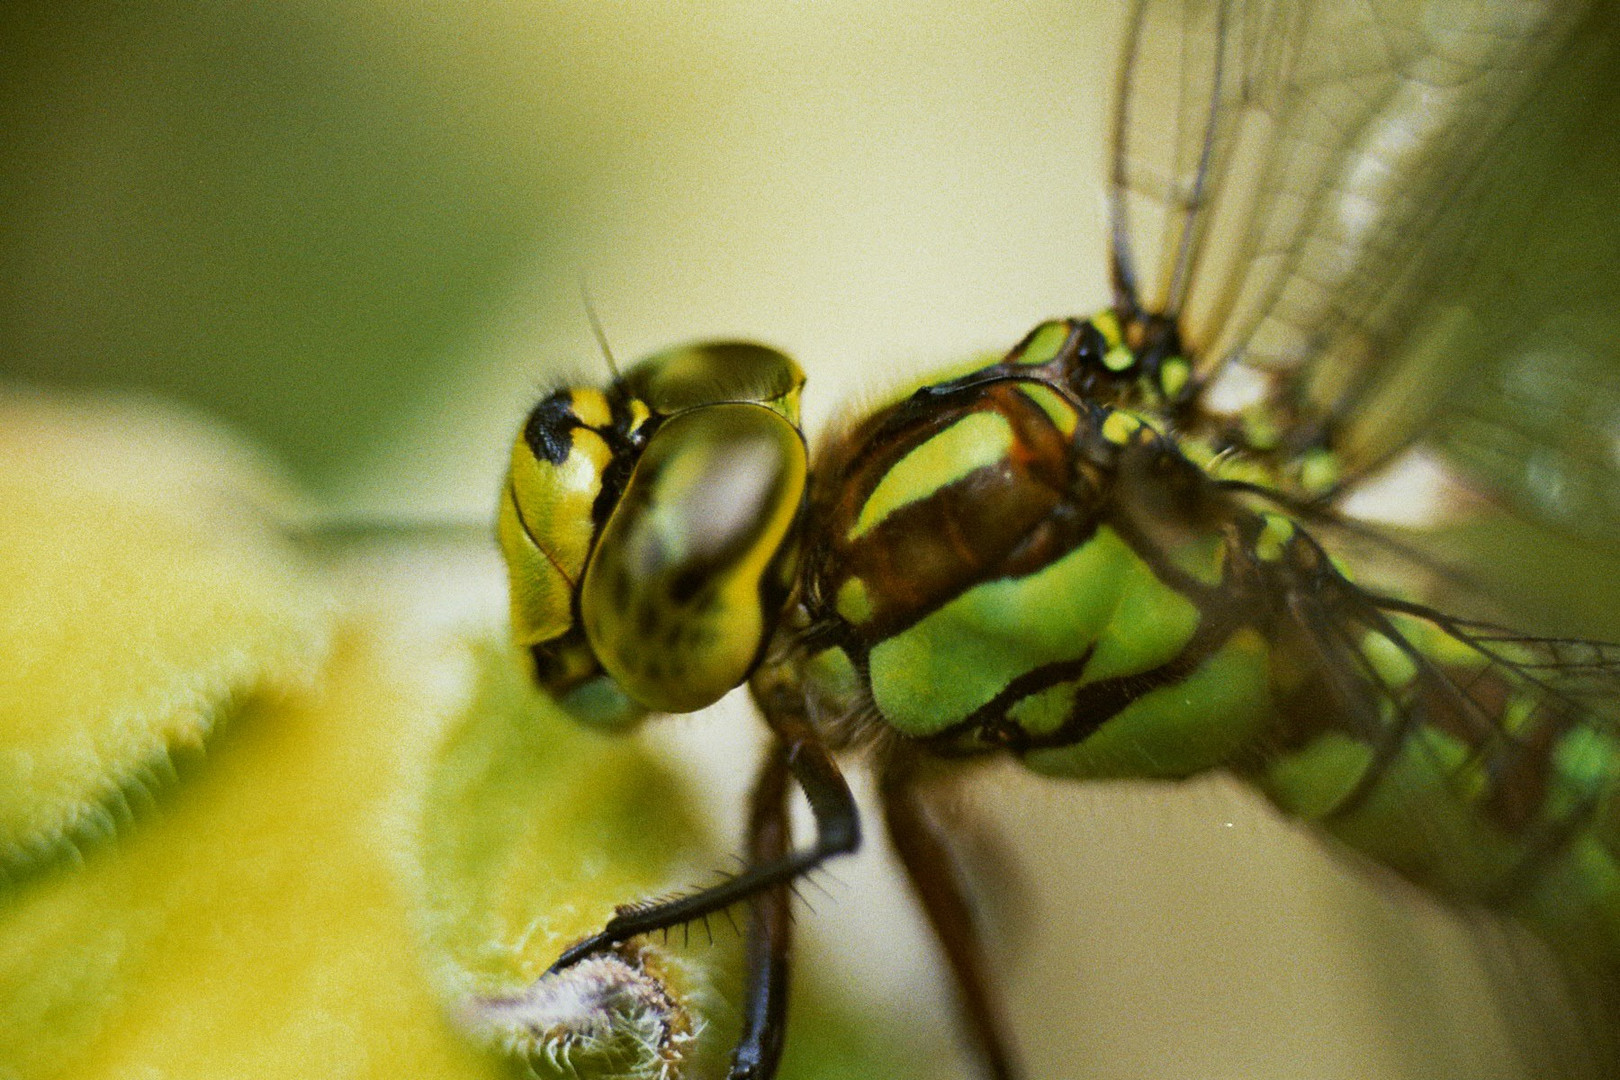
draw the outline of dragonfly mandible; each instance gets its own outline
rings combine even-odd
[[[565,386],[542,399],[517,436],[499,518],[517,640],[531,652],[539,682],[586,722],[622,728],[650,713],[694,712],[745,683],[774,738],[755,784],[746,869],[723,883],[668,900],[633,902],[557,960],[553,972],[634,938],[749,902],[749,989],[732,1076],[773,1076],[785,1032],[790,884],[859,844],[862,824],[834,755],[860,750],[876,770],[885,826],[950,963],[963,1019],[987,1076],[1018,1075],[965,895],[914,785],[954,759],[1012,755],[1036,771],[1064,777],[1181,779],[1225,769],[1295,816],[1448,899],[1507,910],[1600,974],[1620,964],[1619,648],[1598,641],[1508,629],[1441,551],[1366,523],[1384,482],[1419,463],[1476,500],[1603,544],[1620,532],[1620,388],[1612,327],[1577,318],[1614,291],[1608,248],[1586,252],[1589,291],[1521,299],[1551,163],[1578,145],[1582,122],[1614,100],[1615,18],[1600,6],[1483,4],[1408,10],[1235,2],[1138,3],[1131,14],[1116,96],[1111,198],[1113,305],[1098,315],[1043,321],[1001,359],[933,378],[807,447],[797,418],[804,373],[775,349],[733,341],[680,347],[640,361],[603,388]],[[789,781],[806,794],[817,826],[809,847],[789,847]],[[1583,424],[1560,422],[1570,370],[1583,374]],[[1511,386],[1521,405],[1510,419],[1488,392]],[[1587,352],[1553,349],[1576,327]]]

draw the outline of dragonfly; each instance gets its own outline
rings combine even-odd
[[[1425,477],[1440,509],[1532,524],[1603,548],[1620,536],[1620,331],[1601,317],[1614,286],[1613,237],[1572,246],[1556,275],[1538,246],[1556,156],[1579,146],[1584,122],[1615,102],[1617,18],[1601,5],[1483,3],[1393,11],[1364,5],[1140,0],[1130,13],[1116,87],[1110,193],[1112,304],[1101,313],[1042,321],[1002,357],[935,375],[809,444],[798,422],[805,375],[785,353],[744,341],[696,343],[651,355],[600,386],[563,386],[540,400],[515,438],[497,526],[509,578],[513,629],[541,686],[584,723],[621,730],[652,714],[696,712],[744,685],[772,736],[747,809],[746,868],[714,886],[623,904],[600,931],[565,950],[552,974],[639,937],[747,905],[747,989],[731,1077],[772,1077],[785,1040],[793,883],[860,844],[863,825],[838,760],[857,751],[876,774],[883,824],[952,971],[960,1014],[984,1076],[1021,1076],[948,836],[925,810],[921,783],[968,760],[1007,756],[1052,777],[1178,780],[1223,771],[1254,787],[1282,811],[1448,900],[1514,915],[1597,979],[1620,972],[1620,645],[1519,626],[1511,591],[1450,561],[1433,514],[1421,530],[1379,522],[1400,484]],[[813,842],[793,847],[788,795],[797,785],[815,821]]]

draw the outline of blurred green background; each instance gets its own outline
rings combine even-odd
[[[581,299],[582,276],[620,358],[702,336],[756,336],[793,352],[812,375],[805,408],[811,429],[917,370],[1013,343],[1040,318],[1092,311],[1106,301],[1101,182],[1119,3],[627,3],[424,0],[245,3],[11,1],[0,20],[0,375],[53,387],[149,391],[206,410],[270,449],[321,499],[351,511],[480,520],[490,514],[512,431],[546,383],[603,372]],[[1366,876],[1219,781],[1169,795],[1132,786],[1054,786],[1009,770],[991,770],[973,785],[1012,854],[998,864],[999,957],[1018,1034],[1036,1076],[1499,1077],[1526,1075],[1487,977],[1500,955],[1421,896]],[[801,922],[878,1010],[903,1010],[923,1047],[949,1045],[945,997],[899,885],[879,859],[833,869],[850,886]],[[688,753],[720,757],[744,716],[687,726]],[[736,791],[717,799],[715,814],[736,814]]]
[[[561,234],[568,192],[582,186],[580,139],[600,124],[602,103],[583,86],[568,105],[552,109],[553,95],[512,94],[531,62],[499,23],[514,12],[355,5],[43,3],[7,4],[3,18],[4,234],[0,335],[10,373],[61,384],[143,388],[205,406],[275,448],[305,476],[326,484],[446,373],[446,361],[482,320],[520,262]],[[590,56],[593,50],[560,41],[548,63],[562,67]]]

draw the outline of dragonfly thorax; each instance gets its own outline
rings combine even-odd
[[[1116,400],[1141,377],[1129,356],[1104,363],[1110,336],[1098,322],[1043,323],[1001,362],[919,391],[842,434],[817,460],[801,581],[805,688],[835,742],[895,734],[947,753],[1006,748],[1052,771],[1144,774],[1141,755],[1124,760],[1105,737],[1094,754],[1075,749],[1109,722],[1120,719],[1157,774],[1186,775],[1230,756],[1270,715],[1265,639],[1255,624],[1264,614],[1243,580],[1227,580],[1228,554],[1252,514],[1184,456],[1147,415],[1075,393],[1073,382],[1106,386]],[[1194,679],[1221,688],[1212,709],[1182,706]]]

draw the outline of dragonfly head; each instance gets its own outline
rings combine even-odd
[[[677,347],[642,360],[605,389],[574,387],[557,390],[537,404],[515,440],[498,519],[498,539],[507,564],[514,635],[534,658],[538,682],[580,719],[606,726],[626,726],[650,712],[687,712],[706,707],[746,679],[762,654],[791,591],[808,469],[806,448],[798,426],[798,396],[805,377],[793,360],[774,350],[750,343],[720,342]]]

